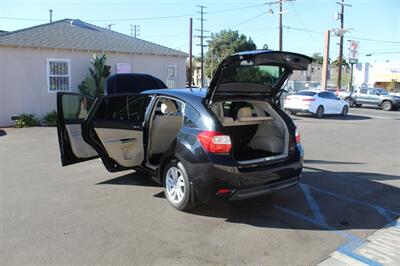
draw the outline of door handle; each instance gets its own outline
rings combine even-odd
[[[126,138],[124,139],[120,139],[120,142],[124,144],[127,143],[136,142],[137,139],[135,138]]]

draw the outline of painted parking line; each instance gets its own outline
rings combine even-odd
[[[304,184],[300,184],[301,189],[312,213],[314,217],[310,217],[298,212],[276,204],[275,203],[274,208],[308,222],[330,231],[346,239],[346,243],[338,248],[330,257],[319,264],[325,266],[330,265],[369,265],[373,266],[386,265],[400,265],[400,219],[396,220],[388,225],[383,229],[379,230],[370,236],[365,240],[359,238],[349,233],[335,228],[327,224],[323,214],[311,193],[310,190],[314,190],[320,193],[326,194],[354,204],[360,205],[374,209],[386,219],[392,221],[399,216],[399,212],[387,209],[375,204],[368,203],[318,188]]]
[[[396,266],[400,265],[400,219],[398,219],[367,237],[367,240],[360,245],[354,248],[344,246],[340,248],[335,252],[330,255],[330,257],[318,264],[319,266],[346,265],[385,265]],[[358,259],[361,258],[366,258],[374,263],[372,264]]]

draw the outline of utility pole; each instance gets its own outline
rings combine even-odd
[[[135,37],[136,39],[140,34],[140,25],[136,25],[130,24],[131,32],[131,36]]]
[[[337,90],[339,91],[341,87],[342,72],[343,54],[343,42],[345,30],[344,29],[344,6],[348,6],[351,7],[351,5],[347,4],[344,1],[346,0],[341,0],[341,2],[335,2],[340,5],[341,5],[340,20],[340,25],[339,34],[340,38],[339,45],[339,50],[338,67],[338,71]]]
[[[193,20],[194,19],[190,18],[189,27],[189,73],[188,84],[190,89],[192,86],[192,77],[193,73],[192,68],[192,45],[193,27]]]
[[[204,25],[203,25],[205,20],[204,17],[205,12],[204,11],[205,6],[199,5],[197,6],[200,7],[200,12],[196,12],[200,14],[200,19],[201,25],[200,29],[195,29],[199,31],[200,31],[200,36],[195,36],[199,38],[200,38],[200,44],[196,46],[200,46],[201,48],[201,86],[203,89],[204,85],[204,47],[207,45],[204,45],[204,39],[208,37],[209,36],[204,36],[204,32],[209,32],[205,30],[204,29]]]
[[[279,51],[282,51],[283,45],[282,41],[283,37],[282,34],[283,36],[283,31],[282,18],[283,6],[282,1],[284,0],[280,0],[279,3]]]
[[[327,86],[328,75],[329,57],[330,36],[330,31],[329,30],[325,32],[324,37],[324,50],[323,57],[322,76],[321,84],[323,90],[326,90]]]
[[[270,6],[269,10],[267,12],[271,15],[275,15],[275,13],[272,9],[271,6],[274,5],[279,4],[279,13],[278,11],[279,19],[279,27],[278,25],[279,32],[278,43],[279,51],[282,51],[283,49],[283,17],[282,15],[288,12],[283,10],[283,3],[285,2],[289,2],[294,1],[296,0],[277,0],[279,1],[268,2],[265,4]]]
[[[49,11],[49,17],[50,15],[49,20],[51,24],[53,22],[53,18],[52,13],[53,15],[53,11],[51,8]]]

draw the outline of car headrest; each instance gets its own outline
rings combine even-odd
[[[177,112],[177,109],[175,104],[170,100],[168,100],[164,101],[161,105],[161,112],[164,114],[169,114],[173,113],[172,114]]]
[[[237,115],[236,119],[239,120],[241,118],[252,117],[252,111],[250,107],[244,107],[240,108],[237,114]]]

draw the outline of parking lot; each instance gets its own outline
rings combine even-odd
[[[141,174],[130,172],[108,173],[98,159],[66,167],[61,167],[55,128],[0,129],[0,265],[107,264],[112,265],[135,264],[146,265],[205,264],[298,265],[333,264],[339,261],[354,265],[354,263],[400,265],[400,236],[399,223],[394,222],[400,215],[400,111],[386,112],[372,108],[352,109],[347,117],[329,116],[322,119],[316,119],[308,115],[294,116],[295,123],[300,127],[305,151],[305,163],[302,181],[299,186],[275,193],[262,198],[234,203],[216,199],[189,212],[179,212],[170,207],[164,197],[162,188]],[[368,249],[369,235],[386,226],[398,232],[390,247],[381,245],[382,249]]]

